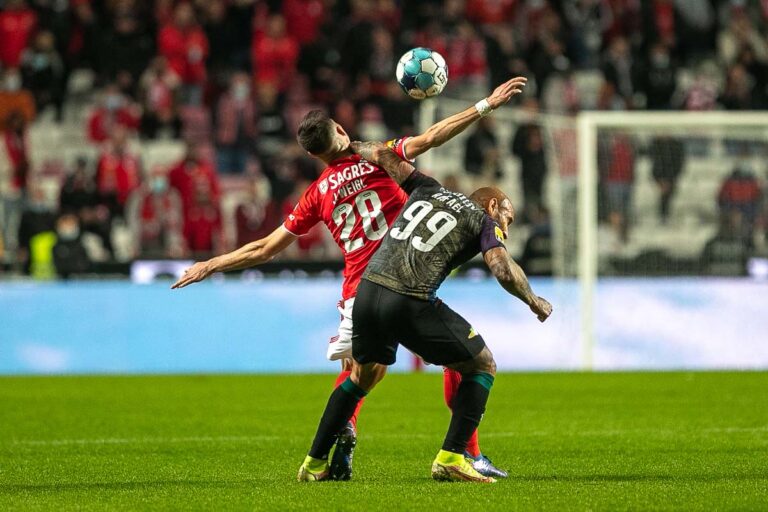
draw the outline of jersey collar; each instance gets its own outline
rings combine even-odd
[[[355,162],[359,160],[359,155],[355,154],[351,154],[351,155],[340,157],[328,163],[327,167],[330,167],[338,165],[341,163],[349,161],[351,162]]]

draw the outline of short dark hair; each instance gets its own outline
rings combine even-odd
[[[308,112],[303,118],[299,126],[297,134],[297,140],[302,147],[311,154],[318,155],[325,153],[330,149],[333,138],[332,134],[333,122],[326,112],[318,109]]]

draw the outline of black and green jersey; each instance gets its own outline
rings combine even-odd
[[[477,254],[502,245],[503,235],[499,226],[481,207],[463,194],[445,189],[434,179],[415,171],[400,185],[410,197],[389,230],[388,235],[367,266],[363,278],[396,292],[426,300],[434,298],[436,291],[450,272]]]

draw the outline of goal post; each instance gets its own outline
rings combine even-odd
[[[579,210],[578,215],[579,260],[578,271],[581,307],[581,338],[584,369],[592,369],[596,338],[596,287],[600,274],[598,194],[599,173],[598,164],[601,138],[609,137],[611,131],[620,131],[636,136],[674,136],[690,142],[703,141],[706,153],[704,158],[718,158],[729,152],[728,147],[729,137],[759,146],[749,155],[764,154],[768,140],[768,112],[682,112],[660,111],[631,112],[609,111],[581,112],[577,117],[578,137]],[[732,155],[735,160],[740,155]]]

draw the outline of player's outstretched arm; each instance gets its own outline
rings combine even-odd
[[[390,148],[385,143],[372,141],[366,142],[355,141],[350,144],[352,150],[366,160],[383,168],[387,173],[396,183],[401,184],[408,178],[415,169],[413,165],[403,160]]]
[[[527,304],[541,322],[545,321],[552,312],[552,307],[549,302],[533,293],[525,273],[517,263],[513,261],[504,247],[496,247],[485,252],[484,257],[486,263],[493,274],[504,289]]]
[[[280,226],[265,238],[249,243],[234,251],[205,261],[196,263],[186,271],[182,278],[172,285],[172,289],[182,288],[186,286],[203,280],[215,273],[249,268],[269,261],[295,241],[298,237]]]
[[[496,88],[491,95],[465,110],[436,123],[429,128],[422,134],[407,139],[407,158],[414,159],[432,148],[440,146],[460,133],[477,120],[510,101],[512,97],[521,92],[527,81],[526,77],[515,77]]]

